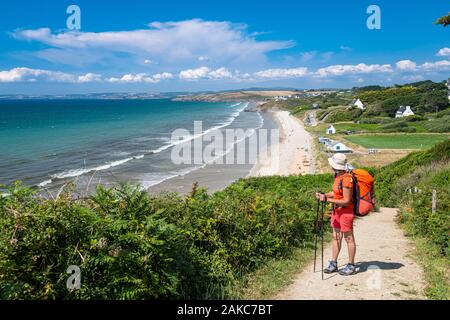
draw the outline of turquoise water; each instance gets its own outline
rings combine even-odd
[[[174,176],[195,170],[196,166],[175,166],[170,162],[171,136],[173,131],[180,128],[192,131],[194,121],[203,121],[203,130],[215,128],[224,129],[236,125],[236,121],[240,119],[240,126],[257,128],[260,124],[260,119],[257,115],[242,112],[248,104],[235,103],[176,102],[164,98],[164,100],[26,100],[0,101],[0,184],[8,184],[16,180],[21,180],[30,185],[50,186],[59,184],[69,179],[82,180],[95,175],[95,181],[106,184],[126,180],[136,181],[147,187]]]

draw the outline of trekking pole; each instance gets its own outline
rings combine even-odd
[[[326,206],[326,202],[322,202],[321,219],[321,247],[322,255],[321,259],[322,265],[322,273],[321,271],[322,280],[324,280],[324,211]]]
[[[316,268],[317,252],[317,246],[319,227],[318,229],[319,217],[320,205],[320,201],[318,198],[317,203],[316,217],[314,226],[315,232],[315,236],[314,255],[314,273],[316,272]]]

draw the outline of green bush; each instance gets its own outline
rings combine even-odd
[[[8,188],[9,196],[0,199],[0,299],[211,299],[233,297],[230,289],[243,275],[256,269],[267,259],[289,254],[293,248],[309,246],[312,240],[316,204],[312,193],[331,187],[332,175],[255,178],[236,182],[223,191],[210,195],[195,186],[190,195],[165,194],[153,197],[136,186],[120,186],[110,189],[98,188],[97,193],[87,199],[75,199],[70,188],[55,200],[42,198],[18,184]],[[67,267],[75,264],[81,268],[81,289],[70,292],[66,289]]]
[[[405,85],[387,88],[375,87],[370,90],[363,90],[357,93],[360,99],[368,105],[368,109],[365,113],[365,116],[386,116],[393,117],[398,109],[402,105],[411,105],[416,114],[424,114],[430,112],[435,112],[436,108],[440,111],[449,107],[448,94],[447,89],[444,83],[435,83],[431,81],[424,81]]]
[[[441,249],[441,253],[449,254],[448,250],[449,240],[450,222],[448,215],[450,208],[450,199],[447,198],[450,191],[450,161],[438,162],[417,168],[415,171],[405,176],[398,180],[396,189],[394,192],[398,200],[398,205],[404,208],[403,212],[401,216],[403,222],[408,224],[409,230],[418,235],[427,237],[429,239]],[[437,190],[437,206],[435,215],[432,212],[432,198],[433,190]]]
[[[434,119],[432,119],[429,121],[423,124],[423,126],[428,130],[426,131],[438,133],[450,132],[450,116],[444,116]]]
[[[327,123],[333,123],[338,122],[351,121],[355,120],[361,116],[362,112],[362,110],[355,108],[348,110],[345,108],[340,108],[342,109],[338,109],[330,111],[328,115],[325,119],[326,124]]]
[[[441,143],[428,150],[413,153],[404,158],[381,169],[376,176],[376,193],[378,201],[384,206],[391,207],[395,207],[398,203],[399,198],[395,191],[396,190],[402,189],[402,187],[396,185],[399,179],[407,175],[412,173],[421,166],[429,165],[435,162],[442,161],[447,161],[450,157],[450,140]]]
[[[368,118],[362,118],[359,120],[361,124],[387,124],[392,122],[393,120],[392,118],[386,117],[370,117]]]
[[[408,127],[406,121],[402,121],[398,122],[395,122],[384,125],[380,128],[389,130],[392,129],[398,129]]]

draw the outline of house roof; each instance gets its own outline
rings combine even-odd
[[[345,143],[339,142],[334,144],[333,143],[332,147],[335,148],[339,146],[340,147],[343,149],[351,150],[344,144]]]
[[[400,106],[400,107],[397,112],[400,113],[404,113],[406,110],[406,106]]]

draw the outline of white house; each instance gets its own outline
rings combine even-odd
[[[320,109],[320,105],[318,103],[314,103],[312,106],[312,109]]]
[[[332,135],[336,134],[336,130],[332,124],[331,126],[327,128],[326,133],[326,134],[331,135]]]
[[[364,105],[360,99],[359,98],[353,103],[353,107],[354,106],[362,110],[365,110],[366,109]]]
[[[400,118],[404,117],[413,116],[414,114],[414,112],[412,111],[410,106],[400,106],[399,110],[396,113],[396,118]]]
[[[330,149],[331,149],[332,152],[339,153],[350,153],[353,151],[344,144],[340,142],[337,143],[332,145]]]

